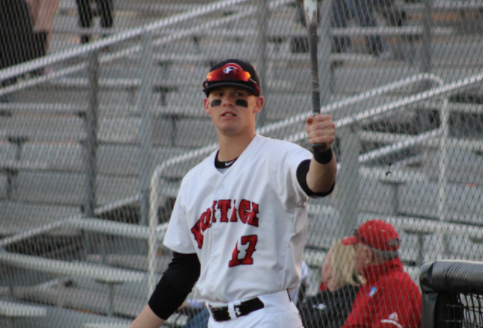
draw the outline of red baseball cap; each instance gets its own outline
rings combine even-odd
[[[397,251],[400,245],[400,240],[397,232],[391,224],[381,220],[375,219],[366,222],[362,224],[355,230],[354,235],[343,238],[342,243],[344,245],[350,245],[358,243],[361,243],[375,249],[382,251]]]

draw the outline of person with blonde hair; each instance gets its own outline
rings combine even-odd
[[[354,286],[360,286],[365,281],[363,277],[356,272],[355,263],[353,260],[355,252],[354,248],[343,245],[341,240],[337,240],[327,254],[322,269],[323,280],[329,290],[334,291],[348,284]]]
[[[341,240],[337,240],[327,253],[322,268],[322,279],[327,289],[321,291],[314,296],[308,298],[300,307],[300,311],[303,323],[305,328],[340,327],[344,324],[348,316],[352,309],[352,303],[360,287],[364,282],[364,278],[357,274],[353,259],[355,252],[353,247],[344,246]]]

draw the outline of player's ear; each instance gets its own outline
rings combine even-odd
[[[204,101],[204,109],[206,113],[206,114],[211,115],[211,107],[210,107],[208,98],[205,98]]]
[[[263,96],[260,96],[256,97],[256,105],[254,109],[255,113],[257,113],[261,111],[264,104],[264,98]]]

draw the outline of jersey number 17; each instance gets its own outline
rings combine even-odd
[[[245,256],[241,259],[238,258],[240,251],[238,248],[238,241],[235,247],[232,254],[232,258],[229,262],[229,267],[234,267],[240,265],[253,265],[254,261],[252,256],[256,249],[256,245],[258,240],[257,235],[248,235],[241,237],[241,245],[248,245],[247,250],[246,248]]]

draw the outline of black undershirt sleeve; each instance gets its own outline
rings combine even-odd
[[[184,254],[173,252],[173,258],[167,269],[161,278],[149,300],[148,304],[153,312],[161,319],[167,320],[171,314],[175,312],[183,302],[191,291],[200,275],[200,263],[196,253],[190,254]]]
[[[312,198],[319,198],[324,197],[328,195],[333,191],[335,186],[335,181],[334,183],[329,191],[325,192],[321,192],[317,193],[312,191],[308,186],[306,179],[307,174],[309,170],[311,160],[303,160],[299,165],[296,172],[297,176],[297,179],[301,187],[307,195],[308,196]]]

